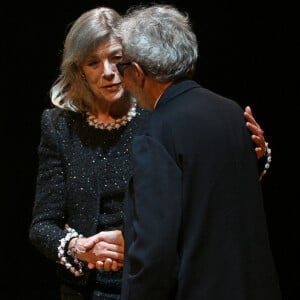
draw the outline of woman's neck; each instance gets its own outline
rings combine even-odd
[[[95,116],[97,120],[101,121],[102,122],[111,122],[122,117],[127,114],[132,105],[132,101],[131,101],[130,97],[126,97],[115,102],[109,102],[103,101],[96,103],[95,107],[93,111],[95,111],[90,113]]]

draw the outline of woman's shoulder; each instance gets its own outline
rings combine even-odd
[[[53,130],[61,132],[66,130],[69,131],[72,127],[80,122],[82,122],[83,118],[82,114],[78,112],[75,112],[68,110],[56,107],[51,107],[49,108],[45,108],[42,113],[41,120],[41,127],[46,131]]]
[[[46,117],[57,118],[75,118],[80,115],[82,115],[78,112],[76,112],[69,110],[57,107],[48,107],[44,109],[42,113],[42,117]]]
[[[82,119],[82,115],[81,113],[68,110],[57,107],[48,107],[50,108],[45,108],[42,113],[42,121],[49,121],[53,123],[59,123],[63,122],[63,123],[78,119]]]

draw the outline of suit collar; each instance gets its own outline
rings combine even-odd
[[[193,80],[181,80],[175,82],[167,88],[164,92],[159,98],[156,103],[155,108],[156,109],[170,101],[170,100],[178,95],[187,91],[191,89],[198,88],[201,86],[195,81]]]

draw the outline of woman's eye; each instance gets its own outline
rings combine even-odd
[[[115,55],[114,58],[113,58],[115,62],[120,62],[122,59],[122,55]]]
[[[92,62],[88,62],[87,65],[89,66],[93,66],[97,64],[97,61],[90,61]]]

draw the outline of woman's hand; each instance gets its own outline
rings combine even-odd
[[[85,237],[76,239],[70,241],[69,248],[74,255],[79,259],[88,262],[88,267],[91,269],[95,267],[98,269],[102,269],[108,271],[116,271],[123,267],[124,255],[124,241],[122,233],[120,230],[113,230],[111,231],[103,231],[90,237],[86,238]]]
[[[257,159],[259,159],[264,156],[266,149],[266,142],[264,136],[264,132],[261,128],[259,124],[258,124],[253,116],[250,106],[246,106],[244,113],[244,116],[246,120],[246,125],[252,134],[251,137],[256,146],[255,148],[256,156],[257,154]]]

